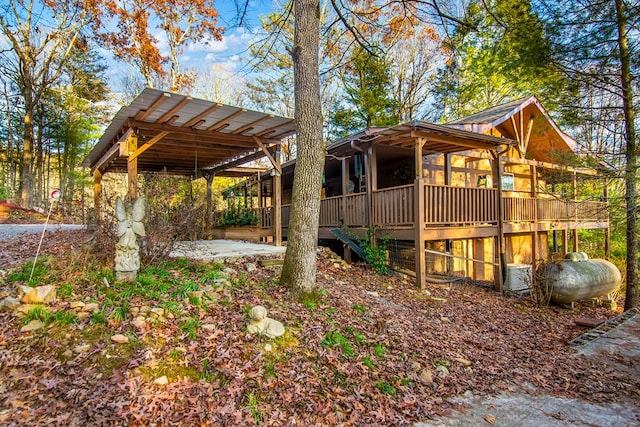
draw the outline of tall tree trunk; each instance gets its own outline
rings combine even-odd
[[[637,188],[636,183],[637,171],[637,144],[635,130],[632,79],[627,34],[627,17],[624,8],[623,0],[615,0],[618,35],[618,42],[620,54],[621,72],[621,84],[623,100],[623,106],[625,121],[625,133],[626,147],[625,158],[626,162],[625,175],[626,199],[626,223],[627,253],[625,311],[638,306],[638,241],[637,218]]]
[[[24,124],[23,144],[21,162],[20,185],[20,205],[26,208],[30,208],[32,203],[34,184],[33,170],[34,156],[34,134],[33,111],[33,105],[25,93],[24,99],[25,103]]]
[[[307,292],[315,288],[316,272],[316,257],[320,204],[320,197],[325,156],[323,137],[323,120],[320,99],[319,66],[318,62],[320,13],[319,0],[295,0],[295,23],[294,46],[291,51],[294,67],[295,115],[296,125],[298,154],[294,178],[290,221],[286,252],[281,279],[282,283],[297,291]]]

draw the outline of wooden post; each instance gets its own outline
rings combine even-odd
[[[415,203],[414,222],[416,256],[415,254],[416,285],[422,290],[426,284],[426,275],[425,242],[423,230],[426,221],[425,214],[425,201],[424,194],[425,182],[423,178],[422,159],[422,148],[425,142],[421,137],[415,141],[415,174],[416,174],[414,190]]]
[[[372,199],[371,182],[370,147],[364,155],[363,154],[364,171],[366,183],[366,192],[365,215],[365,223],[367,227],[372,226],[372,218],[371,213]],[[375,245],[375,241],[371,243]]]
[[[273,169],[273,189],[274,201],[273,205],[274,219],[273,228],[274,226],[274,246],[282,246],[282,190],[280,166],[281,158],[280,146],[278,146],[274,157],[275,163],[279,166]]]
[[[451,185],[452,179],[452,173],[451,154],[447,152],[444,156],[444,184],[448,186]],[[453,257],[449,256],[450,257],[446,257],[445,264],[446,262],[446,271],[450,273],[454,270]],[[453,241],[450,239],[445,239],[445,251],[451,255],[453,255]]]
[[[348,158],[343,158],[341,161],[341,182],[342,186],[341,191],[342,194],[341,199],[341,204],[339,214],[339,218],[342,222],[342,224],[346,225],[347,216],[347,203],[348,183],[350,175],[349,168],[349,162]],[[343,246],[343,253],[345,262],[350,263],[352,262],[352,256],[350,247],[345,243]]]
[[[97,169],[93,171],[94,185],[94,210],[96,225],[101,226],[102,206],[101,198],[102,194],[102,187],[101,183],[102,179],[102,173]]]
[[[415,247],[416,251],[415,258],[416,280],[416,285],[422,290],[426,284],[426,276],[425,241],[423,233],[425,221],[425,200],[424,196],[425,180],[422,178],[416,178],[414,187],[415,201],[414,224],[415,230]]]
[[[138,157],[133,155],[136,151],[138,147],[138,139],[136,133],[131,133],[127,141],[129,151],[128,158],[128,165],[127,169],[128,175],[128,197],[131,202],[135,201],[137,198],[137,187]]]
[[[533,200],[534,205],[533,214],[533,222],[532,245],[532,264],[534,269],[538,258],[538,244],[539,240],[538,227],[538,215],[537,184],[537,169],[535,163],[530,166],[531,178],[530,176],[531,184],[531,196]]]
[[[568,230],[562,230],[562,241],[563,255],[565,255],[569,252],[568,249],[568,240],[569,242],[568,235]]]
[[[502,165],[500,161],[500,154],[496,153],[494,156],[493,167],[493,178],[494,186],[497,190],[497,208],[498,212],[497,225],[497,241],[495,246],[497,250],[498,257],[494,271],[495,290],[498,292],[503,292],[503,272],[506,268],[506,255],[504,251],[504,237],[503,224],[504,210],[502,196]]]
[[[207,235],[210,239],[212,233],[213,223],[213,217],[212,194],[212,184],[216,174],[209,171],[205,171],[204,176],[206,180],[206,211],[205,226]]]

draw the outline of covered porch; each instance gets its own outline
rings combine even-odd
[[[268,228],[263,221],[263,233],[270,236],[276,246],[282,243],[281,224],[280,148],[282,139],[295,134],[295,125],[293,119],[258,112],[146,87],[129,105],[122,108],[113,119],[96,145],[88,155],[82,165],[91,169],[94,179],[95,222],[100,223],[102,218],[102,176],[110,172],[127,173],[128,182],[127,200],[135,200],[138,196],[138,173],[164,173],[169,175],[186,176],[192,179],[205,178],[207,187],[207,208],[206,217],[207,229],[212,227],[212,184],[215,177],[248,177],[260,174],[266,169],[250,167],[252,162],[263,158],[267,159],[274,184],[271,205],[273,209]]]

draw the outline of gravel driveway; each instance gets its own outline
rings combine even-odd
[[[44,224],[0,224],[0,239],[4,240],[20,236],[26,234],[37,234],[42,232]],[[86,225],[64,224],[48,224],[46,228],[47,232],[61,230],[81,230],[86,228]]]

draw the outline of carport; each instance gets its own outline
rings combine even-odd
[[[207,222],[211,216],[211,203],[212,183],[215,176],[236,177],[247,177],[265,170],[246,166],[250,162],[265,157],[270,161],[274,178],[274,188],[272,202],[274,214],[272,231],[274,244],[280,245],[282,240],[281,213],[280,153],[281,141],[295,133],[295,122],[291,119],[150,88],[146,88],[128,105],[119,110],[96,145],[81,165],[91,168],[94,179],[94,193],[96,220],[100,222],[101,210],[102,176],[109,172],[127,173],[128,179],[128,199],[133,200],[137,197],[137,174],[145,172],[163,172],[173,175],[190,176],[194,179],[204,177],[207,183]]]

